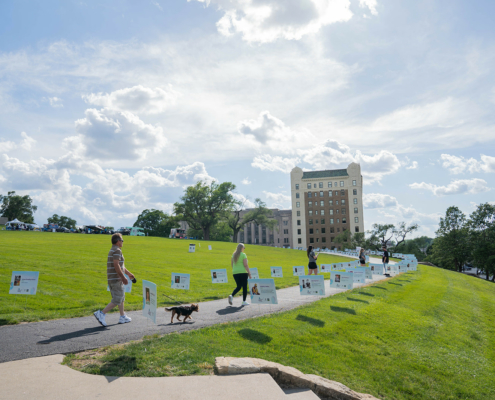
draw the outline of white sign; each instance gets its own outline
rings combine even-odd
[[[127,275],[128,284],[126,285],[124,285],[124,292],[127,293],[131,293],[132,289],[132,281]],[[110,291],[110,289],[108,285],[107,286],[107,291]]]
[[[156,324],[157,299],[157,295],[156,284],[149,281],[144,280],[142,281],[143,289],[143,315],[150,320]]]
[[[39,271],[13,271],[12,274],[10,287],[9,294],[15,294],[36,295],[37,288],[39,276]]]
[[[365,271],[360,267],[356,268],[346,268],[346,272],[349,272],[353,274],[353,282],[356,283],[366,283],[365,276]]]
[[[321,264],[320,267],[321,272],[323,273],[327,273],[332,271],[332,266],[337,264]]]
[[[208,245],[208,250],[212,250],[212,246],[210,245]]]
[[[214,269],[216,270],[211,270],[212,282],[213,283],[227,283],[228,281],[227,274],[227,270],[225,269]]]
[[[277,295],[274,280],[272,279],[248,279],[250,291],[251,304],[278,304]]]
[[[369,264],[369,268],[370,268],[372,274],[375,275],[383,275],[383,264]]]
[[[333,272],[333,270],[330,274],[330,287],[332,288],[347,289],[352,289],[353,287],[353,274],[348,272]]]
[[[253,279],[259,279],[259,275],[258,270],[257,268],[251,268],[249,269],[250,271],[252,280]]]
[[[365,278],[368,279],[372,280],[373,279],[372,274],[371,268],[369,267],[362,267],[363,270],[364,268],[365,274]]]
[[[189,253],[194,253],[195,251],[195,244],[189,244]]]
[[[171,288],[176,289],[180,289],[189,290],[190,280],[190,274],[178,273],[172,273],[172,277]]]
[[[272,278],[279,278],[283,277],[282,268],[283,267],[270,267],[271,273]]]
[[[301,276],[305,275],[305,267],[303,266],[294,266],[293,269],[293,276]]]
[[[321,296],[325,295],[324,281],[324,277],[321,275],[306,275],[299,277],[300,293],[302,295],[317,295]]]

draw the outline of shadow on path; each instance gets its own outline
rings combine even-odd
[[[333,306],[330,307],[332,311],[339,312],[347,313],[352,315],[356,315],[356,313],[354,309],[341,307]]]
[[[269,343],[272,339],[271,337],[261,332],[252,329],[246,328],[238,331],[238,332],[243,338],[259,344],[264,344]]]
[[[105,330],[105,328],[101,326],[97,326],[99,327],[87,328],[65,334],[57,335],[47,339],[37,342],[37,344],[48,344],[54,342],[58,342],[79,337],[90,336],[95,335]]]
[[[296,318],[296,320],[300,321],[307,322],[315,326],[322,327],[325,325],[325,322],[321,320],[309,317],[299,314]]]
[[[230,306],[223,309],[217,310],[216,313],[220,315],[226,315],[235,313],[239,311],[242,311],[243,307],[242,306],[236,307]]]

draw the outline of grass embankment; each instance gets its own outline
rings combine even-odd
[[[420,265],[418,271],[405,274],[376,285],[339,294],[288,312],[176,334],[146,338],[142,341],[103,349],[96,352],[68,356],[65,361],[71,366],[84,366],[84,372],[114,376],[162,376],[210,373],[216,356],[257,357],[295,367],[306,373],[312,373],[343,383],[356,391],[370,393],[382,399],[459,399],[482,400],[495,399],[495,285],[454,272]]]
[[[85,316],[99,308],[103,308],[110,300],[110,295],[107,291],[106,260],[111,244],[109,235],[93,235],[35,232],[22,232],[0,231],[0,325],[29,321]],[[142,291],[141,281],[145,279],[156,283],[160,306],[174,303],[165,296],[165,294],[185,303],[206,301],[227,297],[235,285],[231,274],[227,284],[211,284],[210,269],[225,268],[230,272],[230,257],[236,245],[232,243],[196,241],[147,237],[136,237],[126,236],[123,248],[126,266],[139,281],[130,294],[126,294],[126,310],[142,309]],[[292,266],[308,264],[305,252],[301,251],[250,245],[245,246],[251,268],[258,267],[260,278],[270,278],[269,266],[283,266],[284,278],[276,278],[276,288],[281,288],[298,285],[298,278],[292,276]],[[38,290],[36,296],[8,295],[13,270],[40,271]],[[171,272],[185,272],[191,274],[190,291],[170,289]],[[320,261],[329,263],[350,260],[344,257],[322,255]],[[188,253],[189,242],[196,242],[196,253]],[[208,244],[212,245],[212,250],[208,251]]]

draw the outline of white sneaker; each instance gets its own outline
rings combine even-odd
[[[242,304],[242,306],[246,306],[250,305],[250,303],[246,301],[243,301]]]
[[[107,325],[105,319],[105,314],[99,310],[95,312],[94,311],[94,315],[97,320],[102,326],[106,327]]]
[[[232,305],[233,305],[233,296],[231,295],[229,295],[228,300],[229,304]]]
[[[126,315],[122,315],[124,316],[120,316],[119,321],[118,323],[121,324],[127,323],[132,321],[132,319]]]

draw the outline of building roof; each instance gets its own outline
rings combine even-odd
[[[302,179],[307,179],[328,178],[346,176],[348,176],[347,169],[339,169],[335,170],[312,171],[303,172],[303,176]]]

